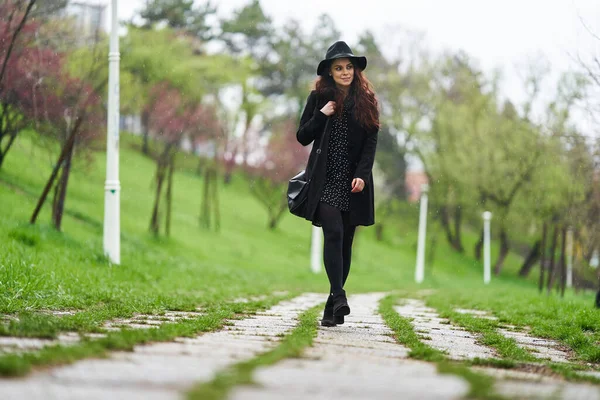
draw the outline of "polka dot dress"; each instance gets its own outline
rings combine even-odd
[[[345,104],[341,117],[334,117],[331,134],[329,140],[325,183],[321,201],[342,211],[349,211],[350,207],[351,175],[350,177],[350,162],[348,152],[348,106]]]

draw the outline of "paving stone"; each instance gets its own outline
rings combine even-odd
[[[51,315],[59,317],[68,316],[72,316],[74,315],[78,312],[74,310],[41,310],[38,312],[45,314]]]
[[[325,328],[320,326],[313,347],[304,350],[302,358],[296,359],[287,359],[275,365],[257,370],[253,378],[261,387],[242,387],[235,389],[229,399],[235,400],[306,399],[447,399],[462,398],[468,391],[467,383],[456,377],[438,374],[435,365],[407,359],[408,349],[394,341],[390,336],[393,332],[383,324],[383,320],[377,313],[378,303],[384,294],[353,295],[349,300],[353,312],[346,319],[362,320],[360,327],[355,324]]]
[[[498,320],[498,318],[492,315],[487,311],[470,309],[464,309],[458,308],[453,310],[456,312],[462,314],[472,315],[477,317],[480,318],[492,320]]]
[[[600,379],[600,371],[579,371],[578,374],[583,376],[587,376],[594,377]]]
[[[289,321],[296,321],[301,312],[326,300],[326,295],[308,293],[291,300],[280,303],[276,307],[277,312],[286,316],[278,319],[268,310],[265,322],[251,328],[242,326],[241,320],[232,320],[233,328],[240,322],[240,331],[228,330],[203,334],[195,338],[179,338],[171,343],[158,343],[141,346],[135,346],[132,352],[113,352],[108,359],[89,359],[45,372],[39,372],[23,380],[15,381],[0,380],[0,391],[3,399],[45,399],[49,398],[43,390],[36,390],[50,383],[57,394],[56,398],[84,398],[88,399],[143,398],[145,393],[161,393],[161,395],[147,398],[174,398],[197,382],[212,379],[218,371],[240,361],[251,358],[275,346],[280,336],[290,331],[293,326]],[[77,388],[77,396],[67,395],[72,388]],[[121,394],[112,392],[123,389]],[[103,392],[100,388],[110,389]],[[253,317],[260,321],[262,317]],[[129,398],[127,393],[133,393]]]
[[[81,340],[78,333],[70,332],[58,335],[56,339],[26,338],[20,337],[0,336],[0,354],[5,353],[19,353],[35,351],[39,350],[45,347],[60,345],[67,346],[77,343]]]
[[[600,391],[598,387],[588,384],[555,381],[553,382],[536,382],[509,380],[496,382],[495,390],[500,394],[509,398],[528,399],[554,399],[577,400],[600,400]]]
[[[162,315],[142,314],[136,314],[130,318],[118,318],[105,322],[102,326],[103,329],[109,331],[118,331],[125,328],[130,329],[144,329],[157,328],[166,323],[182,322],[182,321],[195,319],[201,317],[203,314],[199,308],[196,312],[170,311],[165,311]]]
[[[534,382],[548,382],[550,383],[555,381],[555,379],[551,377],[543,375],[533,372],[522,371],[513,369],[508,369],[488,367],[480,367],[474,366],[471,370],[484,373],[500,380],[520,380]]]
[[[432,347],[447,353],[449,358],[459,360],[479,358],[483,359],[495,357],[493,351],[489,348],[478,343],[476,336],[459,327],[451,325],[449,320],[440,318],[434,309],[428,308],[421,300],[409,299],[405,299],[402,305],[394,307],[400,316],[411,319],[411,323],[416,331],[418,331],[422,341]],[[427,318],[422,316],[427,314]]]
[[[530,351],[533,356],[542,359],[549,359],[554,362],[569,362],[569,353],[563,350],[561,345],[557,342],[549,339],[545,339],[537,338],[525,332],[517,332],[504,329],[498,329],[498,332],[507,337],[514,339],[518,345]]]
[[[156,388],[148,389],[143,387],[127,388],[123,388],[104,386],[99,386],[83,385],[85,386],[57,384],[53,382],[51,378],[47,378],[28,383],[28,385],[25,398],[23,394],[23,381],[19,380],[9,380],[1,383],[2,391],[1,396],[2,400],[22,400],[35,399],[58,400],[102,400],[106,399],[123,400],[175,400],[180,398],[177,394],[172,391],[158,389]]]
[[[259,296],[254,296],[247,298],[237,298],[232,301],[234,303],[247,303],[261,301],[266,299],[269,297],[266,295],[261,295]]]

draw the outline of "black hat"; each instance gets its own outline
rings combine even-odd
[[[359,69],[364,70],[367,65],[367,61],[366,57],[362,56],[355,56],[349,46],[343,41],[338,41],[331,45],[328,49],[326,53],[325,59],[320,62],[317,69],[317,75],[322,75],[326,72],[326,68],[331,60],[342,58],[350,58]]]

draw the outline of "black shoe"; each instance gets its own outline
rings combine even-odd
[[[327,300],[324,310],[323,315],[323,317],[321,321],[321,325],[327,327],[331,327],[336,326],[336,319],[333,314],[333,297],[330,295]]]
[[[335,324],[340,325],[344,324],[344,316],[334,316],[334,320]]]
[[[350,308],[347,301],[346,295],[343,289],[341,292],[334,295],[333,298],[333,315],[338,317],[342,317],[346,315],[350,314]]]

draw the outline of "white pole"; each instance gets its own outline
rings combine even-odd
[[[489,284],[491,277],[491,248],[490,243],[491,239],[490,226],[490,222],[492,217],[492,213],[488,211],[483,213],[484,225],[484,284]]]
[[[108,110],[107,129],[107,156],[105,190],[105,207],[103,240],[104,254],[108,256],[111,263],[120,264],[120,192],[119,169],[119,72],[120,56],[119,49],[117,0],[112,0],[112,13],[109,58]]]
[[[418,242],[416,266],[415,279],[417,283],[422,283],[424,278],[425,249],[426,231],[427,210],[428,202],[428,185],[424,183],[421,187],[420,212],[418,235]]]
[[[311,269],[313,273],[318,273],[321,271],[322,255],[323,248],[322,247],[322,232],[320,228],[312,225],[311,257]]]
[[[573,238],[573,231],[569,228],[567,232],[566,242],[567,250],[566,248],[567,254],[567,268],[566,287],[571,288],[573,283],[573,245],[574,247]]]

